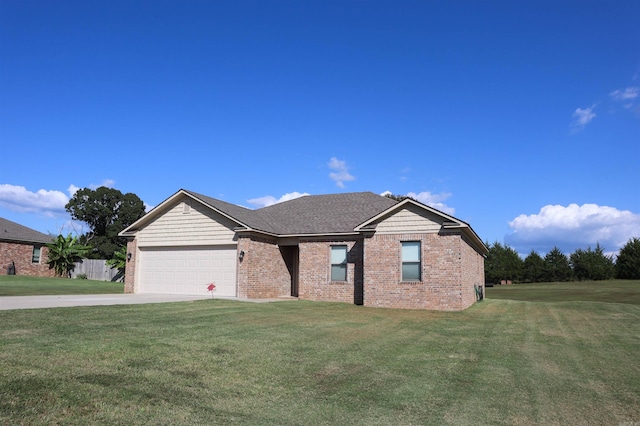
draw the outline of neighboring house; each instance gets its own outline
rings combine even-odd
[[[1,274],[7,274],[10,266],[15,266],[15,275],[22,275],[48,277],[54,277],[55,271],[49,268],[47,263],[48,255],[48,248],[44,245],[52,242],[52,237],[32,229],[0,217],[0,266],[2,267]]]
[[[119,234],[128,238],[128,259],[124,292],[206,294],[210,283],[215,283],[214,295],[253,299],[292,297],[308,300],[345,302],[377,307],[446,310],[462,310],[476,302],[476,286],[484,291],[484,258],[489,250],[466,222],[410,199],[401,202],[369,192],[306,196],[259,209],[253,210],[185,190],[181,189]]]

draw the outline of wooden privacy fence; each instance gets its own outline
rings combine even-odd
[[[75,278],[79,275],[86,275],[86,278],[91,280],[106,281],[119,281],[123,278],[119,274],[118,270],[107,265],[106,260],[90,259],[83,259],[83,262],[77,262],[74,269],[71,273],[71,278]]]

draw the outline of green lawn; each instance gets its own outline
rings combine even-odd
[[[380,425],[432,424],[437,425],[521,425],[544,424],[615,425],[640,421],[640,304],[581,301],[539,302],[497,300],[488,292],[490,298],[462,312],[450,313],[367,308],[344,304],[293,301],[257,304],[223,300],[203,300],[198,302],[32,310],[0,311],[0,424],[172,424],[328,425],[345,424]]]
[[[486,288],[486,297],[492,299],[501,299],[546,302],[575,301],[584,301],[626,303],[640,305],[640,280],[612,280],[608,281],[595,281],[527,284],[504,285]]]
[[[46,295],[67,295],[90,294],[106,294],[123,293],[124,289],[123,283],[77,279],[32,277],[17,275],[0,275],[0,296],[23,296]]]

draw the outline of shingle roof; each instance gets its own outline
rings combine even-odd
[[[52,242],[53,238],[48,235],[0,217],[0,240],[36,243],[42,243],[44,244]]]
[[[449,229],[460,229],[471,238],[482,253],[486,254],[487,248],[469,225],[462,221],[412,199],[399,202],[393,199],[369,192],[317,195],[309,195],[255,210],[250,209],[190,191],[182,189],[159,205],[170,203],[184,194],[188,195],[223,214],[238,224],[238,232],[243,226],[250,231],[257,231],[278,236],[327,235],[358,233],[367,229],[370,223],[389,213],[410,203],[420,206],[442,217],[445,221],[444,226]],[[119,234],[123,236],[133,236],[143,224],[155,218],[161,211],[158,206]]]
[[[249,209],[190,191],[184,191],[253,229],[278,235],[321,234],[346,233],[353,232],[356,226],[397,203],[395,200],[369,192],[334,194],[305,196],[259,209],[255,210]]]
[[[247,208],[210,197],[187,190],[182,190],[185,192],[200,200],[239,222],[252,228],[268,232],[270,232],[270,225],[267,223],[258,215],[256,210],[252,210]]]
[[[395,200],[369,192],[360,192],[356,193],[349,193],[305,196],[259,209],[254,211],[272,227],[271,232],[282,235],[309,234],[325,234],[353,232],[355,227],[397,203]]]

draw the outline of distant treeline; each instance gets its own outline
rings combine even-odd
[[[623,279],[640,279],[640,239],[635,237],[630,239],[615,258],[605,255],[602,247],[598,243],[595,248],[578,249],[567,257],[559,248],[555,247],[543,257],[533,251],[523,260],[513,248],[499,243],[487,244],[489,252],[485,262],[485,283],[499,283],[504,280],[524,283],[547,282],[559,282],[577,280],[605,280],[614,278]]]

